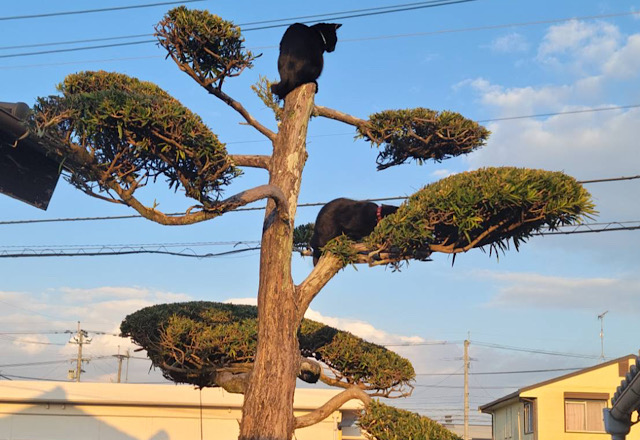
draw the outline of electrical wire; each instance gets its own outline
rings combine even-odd
[[[452,33],[457,33],[518,27],[558,23],[576,20],[592,20],[606,18],[615,18],[640,14],[640,10],[628,12],[582,16],[534,21],[530,22],[521,22],[475,27],[448,29],[426,32],[367,37],[348,39],[341,39],[341,43],[401,38],[425,36]],[[126,39],[146,37],[152,37],[154,34],[136,34],[130,35],[58,42],[36,43],[27,45],[5,46],[0,46],[0,50],[7,50],[36,47],[42,47],[90,42],[109,41],[120,39]],[[138,59],[159,58],[166,58],[162,56],[153,56],[151,57],[134,57],[110,59],[81,61],[23,66],[2,66],[0,69],[28,68],[66,64],[73,64],[91,62],[122,61],[129,61]],[[96,46],[83,48],[69,49],[65,51],[84,50],[102,48],[106,46]],[[14,56],[23,56],[43,54],[57,52],[36,52],[32,53],[16,54]],[[247,48],[252,50],[261,49],[276,49],[279,45],[273,45],[256,48]],[[132,44],[153,43],[157,40],[143,40]],[[269,20],[264,22],[276,22],[297,19],[293,17],[288,19]],[[245,26],[253,23],[244,23],[237,26]],[[244,32],[258,29],[243,29]],[[116,47],[125,44],[118,44],[110,47]]]
[[[633,104],[635,105],[614,106],[598,108],[583,109],[579,110],[556,112],[530,115],[496,118],[480,120],[476,122],[483,123],[488,122],[507,121],[512,120],[534,118],[554,116],[563,115],[573,114],[588,113],[606,111],[626,109],[636,108],[640,108],[640,104]]]
[[[143,217],[138,214],[130,214],[132,215],[109,216],[83,217],[66,218],[44,219],[12,220],[0,221],[0,226],[7,225],[64,222],[89,221],[115,220],[130,219],[138,219]],[[603,183],[610,182],[632,180],[640,179],[640,174],[633,176],[626,176],[579,181],[576,183],[583,184]],[[399,200],[405,200],[409,196],[393,196],[395,197],[374,198],[364,199],[363,201],[377,202]],[[242,207],[228,212],[232,213],[237,212],[265,210],[264,206],[258,207]],[[328,202],[314,202],[310,203],[300,203],[297,207],[308,207],[323,206]],[[182,215],[182,213],[169,213],[168,216],[177,216]]]
[[[468,375],[499,375],[522,374],[539,373],[550,372],[573,371],[584,369],[586,367],[578,367],[576,368],[563,368],[547,369],[527,370],[505,371],[483,372],[469,372]],[[461,376],[465,373],[417,373],[414,375],[419,376]]]
[[[557,356],[574,358],[587,359],[602,359],[600,355],[592,355],[573,353],[559,352],[555,351],[534,349],[524,348],[504,345],[492,343],[483,342],[479,341],[472,341],[473,345],[489,348],[529,353],[536,354],[540,354],[552,356]]]
[[[318,21],[329,20],[339,20],[408,11],[464,3],[474,2],[479,0],[433,0],[431,1],[417,3],[413,6],[395,7],[396,6],[382,7],[388,10],[380,11],[381,7],[375,8],[367,8],[358,11],[371,11],[348,15],[343,15],[348,12],[319,14],[315,16],[319,20],[305,21],[301,23],[314,23]],[[133,42],[116,43],[100,45],[32,52],[26,52],[4,55],[0,55],[0,58],[11,58],[38,55],[100,49],[154,43],[158,40],[144,40]],[[275,24],[257,27],[243,29],[243,32],[268,29],[289,26],[292,20],[297,20],[295,18],[273,20],[274,22],[287,21],[287,23]],[[133,36],[125,36],[121,37],[114,37],[119,39],[126,38],[133,38]],[[202,0],[190,0],[193,1],[204,1]],[[242,23],[237,26],[243,26]],[[266,20],[264,23],[270,22]]]
[[[201,2],[206,0],[183,0],[181,1],[161,2],[148,4],[125,6],[105,8],[80,10],[76,11],[68,11],[36,14],[30,15],[10,16],[0,17],[0,21],[18,20],[27,19],[72,15],[108,12],[121,10],[138,9],[152,7],[186,3]]]
[[[39,341],[27,340],[9,336],[4,335],[0,335],[0,339],[13,342],[16,343],[29,344],[44,345],[61,346],[65,346],[68,344],[58,343],[45,342]]]
[[[0,368],[4,368],[23,367],[28,366],[49,365],[65,363],[73,362],[75,360],[71,359],[66,359],[64,360],[50,361],[30,362],[26,363],[22,363],[8,364],[0,365]]]
[[[188,249],[182,252],[177,252],[161,250],[142,249],[122,250],[117,251],[109,250],[105,250],[94,252],[78,252],[74,253],[64,252],[47,252],[22,254],[0,253],[0,258],[35,258],[58,257],[86,257],[109,256],[113,256],[149,254],[165,255],[200,259],[213,258],[232,255],[261,249],[259,247],[248,248],[216,253],[198,254]]]
[[[0,258],[19,258],[72,257],[88,257],[105,256],[151,254],[166,255],[199,259],[214,258],[242,254],[247,252],[260,250],[260,246],[256,246],[222,252],[198,254],[188,247],[181,251],[171,251],[163,250],[161,245],[156,249],[150,249],[138,244],[138,249],[134,249],[130,246],[124,245],[120,247],[112,245],[103,245],[100,249],[92,250],[73,245],[54,249],[45,245],[38,245],[30,248],[23,248],[20,253],[0,249]],[[619,231],[627,231],[640,230],[640,222],[633,222],[638,224],[634,226],[605,227],[598,229],[592,228],[590,224],[560,226],[557,228],[587,228],[586,230],[560,231],[556,230],[535,232],[530,235],[536,236],[557,235],[565,235]],[[402,347],[433,345],[446,345],[452,342],[428,342],[424,343],[406,343],[384,344],[379,345]],[[623,222],[615,222],[608,225],[621,224]],[[75,252],[70,251],[74,249],[80,249]],[[236,244],[242,244],[247,242],[239,242]],[[20,246],[9,246],[13,248]]]

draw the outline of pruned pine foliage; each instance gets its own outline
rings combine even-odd
[[[226,78],[238,76],[246,68],[252,67],[252,62],[257,57],[243,47],[244,40],[241,34],[240,28],[225,20],[204,10],[191,10],[181,6],[169,11],[164,18],[156,26],[156,37],[175,62],[190,69],[188,73],[202,85],[206,87],[210,85],[219,89]]]
[[[163,176],[171,189],[185,189],[186,195],[207,206],[219,199],[222,188],[240,173],[228,156],[225,147],[203,122],[200,118],[155,84],[117,73],[88,71],[70,75],[58,86],[61,96],[51,96],[39,99],[34,109],[34,122],[39,133],[52,137],[56,155],[68,159],[77,172],[71,173],[70,182],[83,191],[93,193],[96,186],[101,190],[106,190],[114,183],[131,191]]]
[[[465,252],[471,249],[489,246],[491,250],[507,250],[511,241],[517,250],[532,234],[544,227],[554,229],[559,226],[579,223],[584,218],[589,218],[596,212],[590,195],[574,178],[559,172],[509,167],[487,168],[453,175],[425,187],[410,197],[397,212],[384,218],[368,238],[368,244],[375,249],[394,250],[405,258],[412,258],[416,255],[424,255],[425,251],[452,253]]]
[[[378,155],[377,162],[379,170],[404,163],[412,159],[416,160],[420,164],[427,160],[433,160],[439,162],[445,159],[469,153],[485,144],[490,132],[475,122],[465,118],[458,113],[446,111],[439,112],[424,108],[401,110],[389,110],[371,115],[366,124],[358,127],[359,136],[382,149]]]
[[[280,99],[271,91],[271,85],[275,83],[261,75],[257,83],[251,86],[251,88],[261,101],[274,112],[275,119],[279,122],[282,120],[283,112],[283,108],[280,103]]]
[[[415,373],[410,362],[382,346],[365,341],[348,332],[341,331],[317,322],[305,319],[302,324],[299,334],[299,341],[303,355],[309,357],[313,356],[328,366],[336,379],[345,384],[362,386],[365,390],[376,391],[389,397],[395,397],[410,393],[406,387],[412,388],[408,382],[414,378]],[[395,394],[384,394],[392,390]]]
[[[257,310],[256,306],[226,304],[211,302],[189,302],[151,306],[140,310],[126,317],[121,326],[122,335],[131,337],[134,342],[146,350],[155,367],[160,368],[167,379],[181,383],[188,383],[203,387],[216,387],[216,372],[221,370],[250,371],[255,355],[257,335]],[[384,395],[401,394],[411,388],[410,383],[414,378],[415,373],[409,361],[382,347],[367,342],[349,333],[309,320],[304,319],[299,334],[301,354],[306,357],[313,358],[327,365],[333,374],[328,380],[330,384],[345,387],[352,385]]]
[[[373,440],[461,440],[461,438],[438,423],[424,416],[404,410],[395,408],[384,404],[374,400],[362,411],[359,419],[357,422],[366,438]]]

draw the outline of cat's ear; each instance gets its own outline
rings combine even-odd
[[[343,24],[334,24],[336,30],[340,28],[342,25]]]

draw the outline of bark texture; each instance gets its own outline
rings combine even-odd
[[[315,88],[314,84],[306,84],[292,91],[285,100],[284,115],[278,134],[274,141],[269,184],[281,189],[289,212],[279,216],[275,204],[270,200],[267,205],[263,228],[258,299],[258,346],[253,370],[245,398],[242,421],[240,427],[240,440],[290,440],[295,426],[293,411],[293,402],[296,378],[299,373],[299,351],[297,333],[300,321],[296,291],[291,275],[293,227],[303,168],[307,157],[306,148],[307,127],[313,106]]]

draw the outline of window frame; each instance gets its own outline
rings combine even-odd
[[[535,431],[535,412],[534,401],[526,400],[523,403],[523,416],[524,422],[523,424],[524,434],[533,434]]]
[[[588,407],[589,402],[600,402],[605,409],[609,407],[609,393],[580,393],[564,392],[564,416],[565,432],[576,433],[606,433],[604,425],[604,421],[602,421],[602,430],[588,430],[589,423],[588,414],[589,414]],[[568,429],[567,408],[567,403],[583,404],[583,410],[585,430],[577,429]]]

